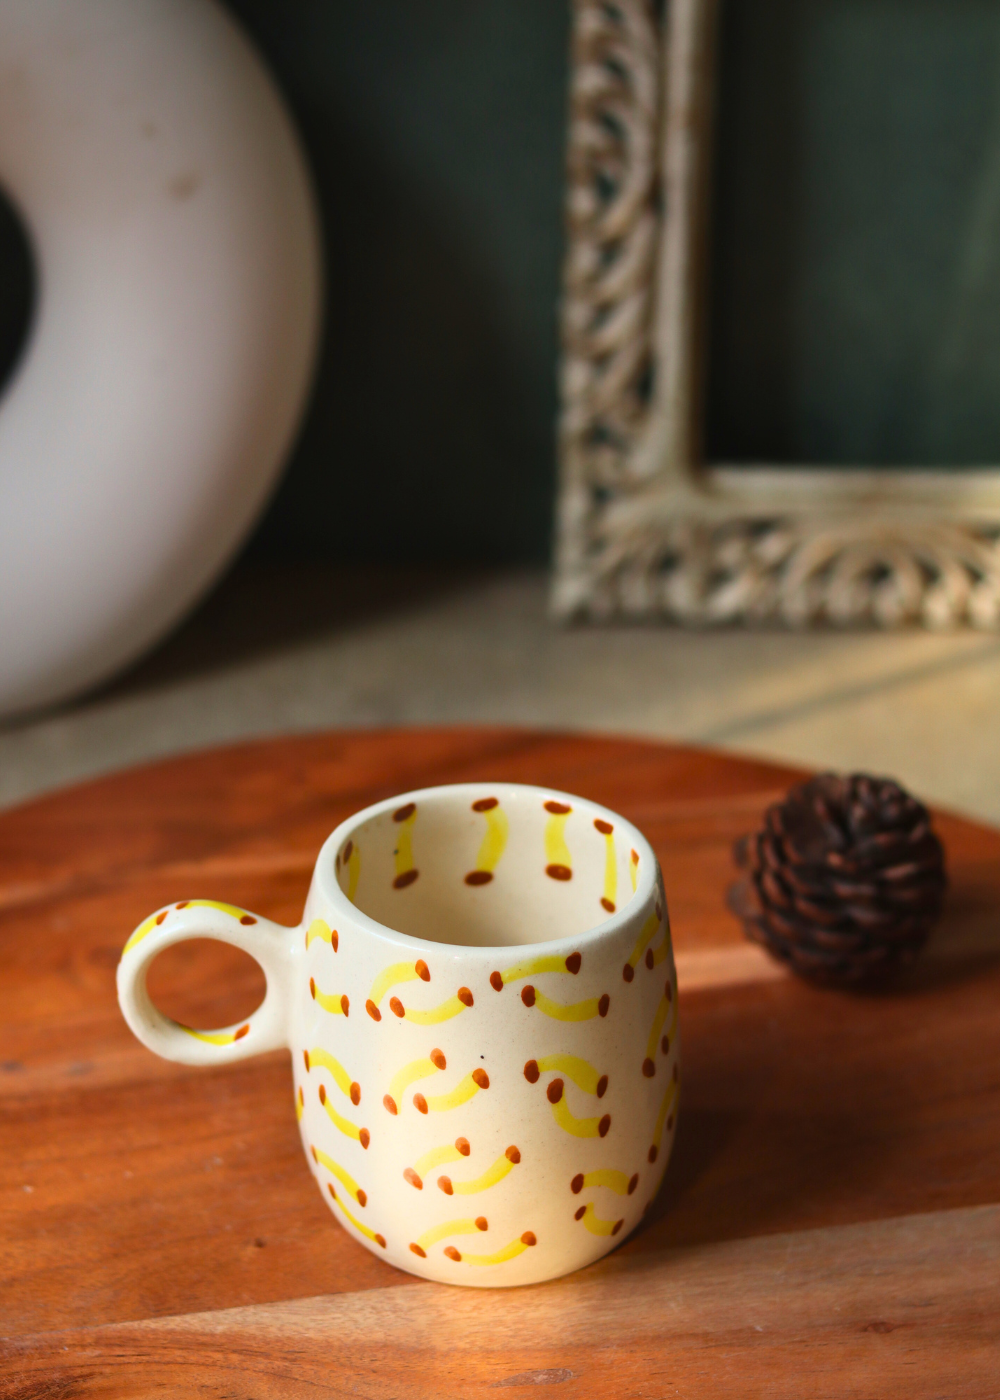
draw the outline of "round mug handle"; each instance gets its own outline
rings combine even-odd
[[[141,923],[126,942],[116,975],[120,1008],[130,1029],[147,1048],[169,1060],[192,1065],[218,1065],[287,1046],[292,964],[290,937],[293,930],[229,904],[195,898],[165,907]],[[252,1015],[236,1025],[213,1030],[196,1030],[164,1016],[153,1004],[145,983],[150,964],[163,949],[193,938],[213,938],[232,945],[250,954],[264,970],[267,986],[264,1000]]]

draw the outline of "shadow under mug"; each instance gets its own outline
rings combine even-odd
[[[556,1277],[604,1256],[638,1224],[657,1192],[673,1142],[679,1089],[676,978],[661,872],[647,840],[623,817],[581,798],[533,786],[481,783],[425,789],[373,805],[340,824],[320,850],[301,924],[292,929],[215,900],[181,900],[143,921],[127,941],[118,970],[119,1001],[128,1025],[148,1049],[185,1064],[217,1065],[284,1046],[292,1050],[295,1106],[308,1163],[328,1204],[350,1235],[395,1266],[433,1280],[483,1286],[521,1285]],[[266,998],[247,1021],[221,1030],[196,1030],[165,1018],[145,989],[148,966],[160,951],[180,940],[213,937],[245,950],[261,964],[267,980]]]

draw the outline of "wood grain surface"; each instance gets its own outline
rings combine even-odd
[[[945,918],[922,960],[889,992],[859,996],[816,990],[789,977],[746,942],[724,903],[732,842],[798,774],[788,769],[660,744],[504,730],[354,732],[269,741],[183,757],[59,793],[0,816],[0,1397],[469,1397],[498,1390],[563,1397],[986,1396],[1000,1395],[1000,833],[944,814],[935,819],[948,847],[951,885]],[[605,1261],[565,1280],[524,1290],[479,1292],[417,1282],[362,1250],[334,1223],[302,1160],[285,1053],[210,1071],[159,1061],[132,1039],[117,1010],[113,975],[124,938],[143,916],[168,900],[207,895],[297,923],[318,846],[337,821],[371,801],[429,783],[476,779],[536,782],[578,792],[619,810],[646,831],[662,862],[677,949],[685,1079],[677,1142],[662,1192],[645,1226]],[[190,1024],[229,1024],[254,1007],[263,987],[256,964],[220,944],[195,942],[168,952],[150,978],[159,1005]]]

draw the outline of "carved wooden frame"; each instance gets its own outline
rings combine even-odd
[[[560,474],[552,609],[557,617],[659,616],[694,624],[771,620],[800,626],[812,623],[998,627],[1000,623],[1000,467],[965,472],[704,466],[699,445],[702,280],[716,0],[669,0],[662,29],[651,0],[575,0],[568,151],[567,244],[562,319]]]

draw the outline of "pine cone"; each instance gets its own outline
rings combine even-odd
[[[931,828],[928,810],[894,781],[862,774],[843,777],[826,773],[791,789],[785,800],[768,808],[763,829],[737,843],[733,856],[749,875],[729,890],[729,905],[744,921],[747,935],[803,976],[828,983],[855,985],[878,980],[915,957],[940,913],[946,880],[943,845]]]

